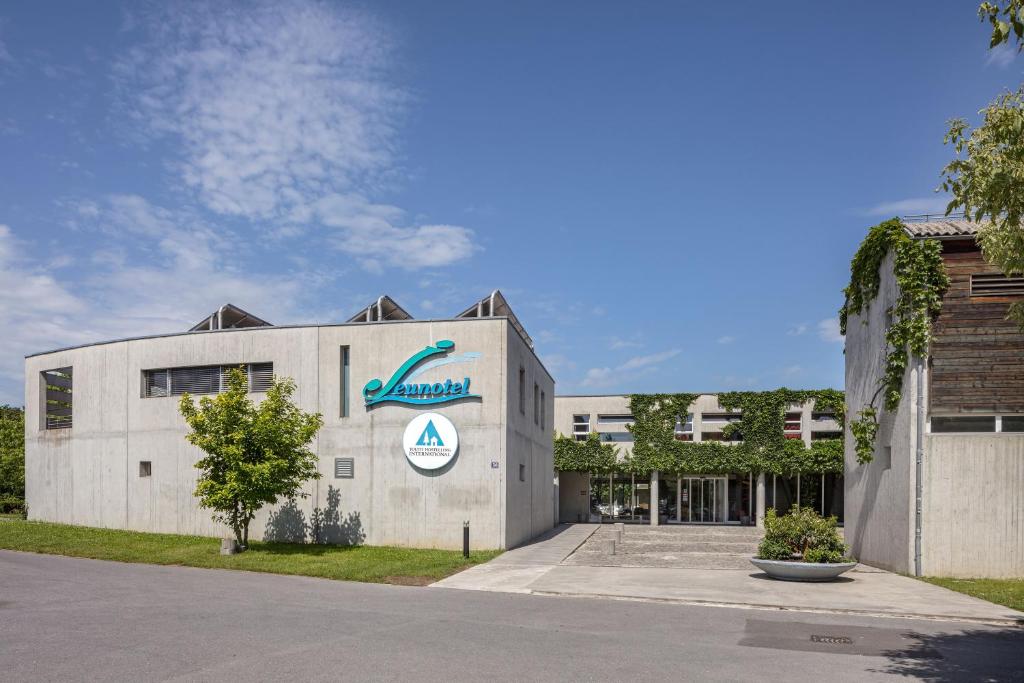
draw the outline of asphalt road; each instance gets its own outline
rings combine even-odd
[[[0,679],[7,681],[62,680],[442,680],[773,681],[863,681],[903,675],[942,680],[1024,680],[1024,628],[998,628],[966,624],[589,599],[550,597],[352,583],[254,573],[124,564],[0,551]]]

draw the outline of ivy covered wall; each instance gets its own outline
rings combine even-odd
[[[769,473],[782,475],[843,472],[843,439],[814,440],[809,448],[800,439],[787,439],[784,434],[785,416],[788,406],[813,401],[815,411],[834,413],[841,427],[845,423],[844,393],[833,389],[815,390],[794,390],[782,388],[764,392],[728,392],[717,395],[723,409],[741,411],[742,418],[726,427],[726,436],[740,436],[742,441],[727,443],[716,441],[680,441],[674,436],[677,422],[685,418],[698,395],[690,393],[629,395],[629,405],[634,421],[628,428],[634,439],[633,450],[623,459],[618,459],[616,448],[601,443],[597,434],[590,434],[585,442],[559,435],[555,436],[555,468],[560,471],[587,471],[595,474],[613,472],[647,475],[654,470],[669,474],[724,474]]]

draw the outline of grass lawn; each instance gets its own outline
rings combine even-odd
[[[139,563],[230,569],[311,576],[333,579],[411,585],[424,585],[495,557],[501,551],[475,551],[466,560],[459,551],[365,546],[354,547],[253,542],[246,552],[231,556],[219,555],[220,540],[215,538],[111,530],[13,519],[0,522],[0,549]]]
[[[1024,611],[1024,579],[963,579],[932,577],[923,577],[924,581],[1014,609]]]

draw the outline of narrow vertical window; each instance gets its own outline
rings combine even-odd
[[[539,424],[539,384],[535,383],[534,385],[533,400],[533,417],[535,424]]]
[[[526,397],[525,391],[526,379],[525,369],[520,366],[519,373],[519,410],[521,414],[525,415]]]
[[[540,426],[542,430],[545,428],[546,420],[546,392],[542,391],[541,393],[540,422]]]
[[[340,417],[349,417],[349,395],[350,373],[350,361],[349,346],[340,346]]]

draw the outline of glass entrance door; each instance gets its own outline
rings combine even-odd
[[[715,523],[723,523],[727,521],[728,502],[727,497],[727,479],[723,477],[686,477],[682,479],[680,520],[686,522]]]

